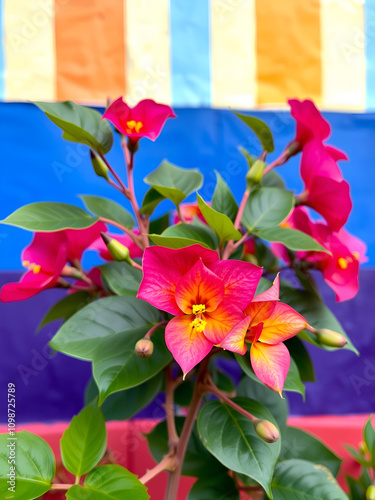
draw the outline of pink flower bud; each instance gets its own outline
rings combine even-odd
[[[277,441],[279,437],[279,432],[275,425],[269,421],[265,420],[256,419],[254,422],[254,428],[258,436],[266,442],[269,443],[273,443]]]
[[[149,339],[147,338],[143,338],[138,341],[135,346],[135,351],[138,357],[143,358],[147,358],[151,356],[153,354],[154,346],[153,342]]]
[[[315,333],[319,342],[325,345],[332,347],[341,348],[343,347],[348,343],[344,336],[337,332],[327,329],[317,329]]]

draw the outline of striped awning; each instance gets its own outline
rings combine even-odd
[[[93,104],[104,104],[107,99],[124,95],[130,104],[147,97],[178,107],[232,107],[244,109],[259,107],[283,108],[288,97],[311,98],[325,110],[364,111],[375,108],[375,0],[5,0],[1,0],[0,27],[3,43],[0,52],[0,100],[9,101],[36,100],[72,100]]]

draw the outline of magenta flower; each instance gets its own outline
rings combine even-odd
[[[67,262],[68,254],[68,244],[67,237],[63,231],[48,233],[35,233],[31,244],[25,248],[22,254],[22,263],[28,270],[21,278],[18,283],[8,283],[1,288],[0,299],[3,302],[7,302],[23,300],[31,297],[48,288],[54,287],[58,282],[62,271]]]
[[[300,203],[309,206],[314,209],[323,216],[334,231],[338,231],[346,222],[351,211],[352,207],[349,184],[343,179],[342,174],[334,158],[339,158],[338,150],[331,148],[327,149],[319,140],[312,139],[303,147],[301,165],[301,175],[305,185],[305,191],[297,197]]]
[[[313,139],[317,139],[323,141],[329,136],[331,131],[329,123],[324,119],[320,112],[316,107],[313,101],[309,100],[300,101],[296,99],[291,99],[287,101],[291,108],[291,115],[296,121],[296,134],[295,139],[291,142],[297,143],[295,153],[301,150],[306,143]]]
[[[100,238],[100,233],[106,231],[107,227],[103,222],[97,222],[91,226],[87,228],[81,229],[68,229],[60,232],[65,233],[68,243],[68,261],[73,263],[76,261],[80,261],[83,253],[96,239]]]
[[[143,256],[143,250],[138,247],[129,236],[125,234],[125,235],[113,233],[105,233],[110,237],[116,240],[123,245],[129,249],[129,254],[132,259]],[[98,251],[101,258],[112,262],[113,258],[110,253],[101,236],[100,236],[87,248],[90,250],[94,250]],[[138,229],[134,229],[133,232],[135,235],[139,235],[140,233]]]
[[[197,202],[191,203],[180,204],[180,212],[185,222],[188,223],[193,222],[194,218],[198,218],[201,221],[206,224],[206,222],[202,214]],[[181,222],[176,210],[173,213],[173,223],[174,225]],[[207,204],[210,205],[210,203]]]
[[[143,260],[143,269],[144,275],[137,297],[147,301],[156,307],[176,316],[166,326],[165,335],[167,346],[182,369],[185,375],[206,356],[214,345],[219,345],[232,328],[244,318],[242,311],[252,299],[263,270],[257,266],[242,261],[228,260],[219,262],[217,252],[197,245],[175,250],[157,246],[146,248]]]
[[[315,239],[323,246],[333,254],[331,255],[321,252],[296,252],[297,259],[311,263],[311,267],[316,268],[322,271],[324,279],[327,283],[335,292],[337,301],[342,301],[351,299],[357,294],[359,285],[358,281],[359,269],[359,264],[367,261],[366,252],[366,245],[359,239],[355,237],[342,228],[337,232],[332,231],[332,229],[322,222],[314,222],[309,218],[307,210],[302,207],[296,207],[285,223],[289,227],[301,230]],[[287,262],[290,260],[284,246],[277,244],[273,244],[272,249],[275,254]]]
[[[146,99],[139,102],[134,108],[130,108],[120,97],[109,106],[102,117],[108,120],[124,135],[128,137],[133,142],[137,142],[141,137],[146,137],[154,141],[159,135],[167,119],[177,117],[171,107],[167,105],[157,103],[151,99]]]

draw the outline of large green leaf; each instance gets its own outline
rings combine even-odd
[[[215,249],[217,247],[217,243],[207,228],[193,224],[185,224],[181,223],[167,228],[161,235],[153,234],[149,235],[150,239],[156,244],[162,246],[176,249],[181,248],[195,244],[199,244],[207,248]]]
[[[145,177],[144,182],[149,185],[166,198],[170,199],[177,207],[183,200],[193,192],[198,190],[201,186],[203,181],[203,175],[196,169],[184,169],[176,166],[164,160],[156,170]]]
[[[240,497],[234,481],[228,474],[221,474],[214,477],[203,478],[194,483],[188,495],[187,500],[239,500]]]
[[[61,439],[61,455],[64,466],[71,473],[79,477],[87,473],[97,465],[105,453],[107,441],[107,435],[103,413],[95,404],[91,404],[83,409],[78,415],[74,416],[68,428],[65,430]]]
[[[127,210],[117,203],[109,199],[103,197],[88,195],[81,195],[80,197],[83,201],[88,210],[90,210],[94,215],[112,220],[119,223],[123,226],[131,229],[135,226],[135,222],[133,217]]]
[[[309,324],[315,328],[327,328],[343,335],[349,341],[343,349],[348,349],[358,354],[358,352],[338,321],[329,309],[314,295],[303,290],[295,289],[282,281],[280,296],[281,300],[289,305],[306,318]],[[326,346],[318,342],[316,336],[310,332],[305,330],[298,335],[298,337],[326,350],[338,350],[335,348]]]
[[[346,480],[348,484],[350,496],[350,500],[364,500],[366,497],[365,492],[366,494],[366,489],[354,478],[351,477],[347,475],[345,475]]]
[[[197,424],[198,432],[205,447],[224,465],[234,471],[253,478],[264,488],[268,495],[272,497],[270,486],[274,469],[280,450],[280,440],[271,444],[265,442],[257,436],[251,421],[228,405],[217,401],[211,401],[203,406],[199,412]],[[235,402],[244,409],[259,419],[265,419],[277,425],[275,420],[269,411],[256,401],[245,398],[235,398]]]
[[[169,227],[169,225],[170,213],[168,212],[163,215],[162,216],[157,218],[150,221],[149,230],[150,233],[160,234]]]
[[[98,217],[93,217],[85,211],[79,207],[63,203],[53,202],[38,202],[26,205],[18,209],[0,222],[5,224],[23,228],[31,231],[50,232],[66,229],[80,229],[92,226],[98,219]]]
[[[210,453],[205,449],[197,432],[196,426],[194,426],[187,448],[182,468],[182,474],[187,476],[198,477],[206,477],[209,475],[222,475],[227,472],[226,468]],[[161,422],[146,436],[151,453],[156,462],[160,462],[164,455],[166,455],[169,451],[167,424],[165,420]],[[185,421],[185,417],[175,417],[176,429],[178,434],[180,435]]]
[[[285,341],[285,344],[287,347],[298,368],[301,378],[302,382],[315,382],[315,374],[313,364],[309,354],[303,342],[296,336]]]
[[[281,243],[291,250],[296,251],[319,251],[327,253],[331,253],[311,237],[301,231],[294,229],[282,227],[273,227],[271,228],[261,228],[254,232],[256,236],[267,241]]]
[[[265,228],[276,227],[288,216],[292,209],[294,204],[294,197],[292,192],[277,188],[269,187],[261,187],[250,194],[243,213],[242,220],[243,225],[251,232]]]
[[[293,459],[283,461],[277,464],[272,484],[273,500],[289,500],[293,499],[304,500],[348,500],[347,496],[340,488],[332,474],[326,467],[303,460],[297,459]]]
[[[301,380],[301,378],[295,361],[291,358],[289,370],[285,381],[283,390],[289,392],[296,392],[300,394],[305,398],[305,387]],[[255,374],[252,368],[250,361],[249,355],[248,353],[244,355],[236,354],[235,353],[235,357],[244,373],[253,380],[261,384],[263,384],[258,378]]]
[[[107,342],[111,342],[115,335],[121,331],[121,337],[126,339],[128,331],[132,331],[136,328],[142,327],[145,334],[150,327],[159,321],[159,312],[146,302],[131,296],[125,297],[106,297],[92,303],[82,309],[63,324],[49,344],[56,350],[77,358],[88,360],[92,360],[96,351],[101,349]]]
[[[0,498],[5,499],[11,498],[15,500],[29,500],[37,498],[47,492],[51,488],[51,484],[55,474],[55,461],[53,453],[48,444],[40,437],[23,430],[22,432],[16,432],[14,436],[7,434],[0,434]],[[15,471],[16,481],[14,492],[8,490],[12,485],[7,482],[13,478],[6,476]],[[9,463],[8,460],[13,460],[13,451],[15,451],[14,463]],[[14,445],[15,450],[10,447]],[[12,470],[11,467],[16,468]]]
[[[233,221],[235,220],[238,210],[238,206],[236,201],[230,189],[217,171],[215,171],[217,179],[216,187],[212,198],[211,207],[218,212],[226,215]]]
[[[240,382],[237,389],[237,396],[242,397],[246,397],[257,401],[268,409],[277,422],[280,430],[283,431],[286,427],[288,412],[288,406],[287,399],[283,399],[274,391],[263,384],[256,383],[255,381],[248,377],[243,377]]]
[[[263,177],[261,184],[265,187],[274,187],[284,189],[286,188],[285,183],[283,179],[275,170],[271,170],[266,174]]]
[[[164,377],[162,372],[138,386],[112,394],[106,399],[101,407],[103,413],[106,421],[115,420],[128,420],[154,400],[158,393],[162,391]],[[92,378],[85,393],[85,400],[87,404],[98,398],[99,392],[95,382]]]
[[[124,295],[122,296],[130,295],[135,296],[138,292],[142,276],[142,272],[125,262],[117,262],[113,261],[99,267],[108,287],[117,295]]]
[[[280,459],[284,460],[293,459],[303,459],[313,463],[322,465],[328,468],[335,477],[337,476],[342,461],[328,448],[318,439],[314,436],[300,429],[292,427],[287,427],[282,434],[282,446],[280,454]]]
[[[63,136],[66,140],[86,144],[99,153],[104,154],[108,152],[111,148],[113,143],[113,136],[111,128],[109,124],[106,120],[102,120],[99,112],[90,108],[75,103],[71,101],[64,102],[55,102],[51,103],[43,102],[34,102],[47,116],[50,120],[63,130]]]
[[[78,291],[68,295],[53,305],[49,311],[45,315],[38,327],[38,330],[47,324],[53,321],[60,319],[68,319],[81,309],[94,300],[92,296],[88,292],[84,291]]]
[[[240,239],[242,235],[239,231],[235,229],[234,225],[230,218],[226,215],[218,212],[206,204],[199,194],[197,195],[198,205],[204,218],[207,223],[215,232],[219,238],[220,245],[222,245],[227,241],[232,240],[236,241]]]
[[[138,477],[119,465],[104,465],[93,470],[86,476],[83,487],[78,485],[73,486],[66,492],[66,500],[147,500],[150,498],[147,492],[147,487],[140,482]]]
[[[144,215],[148,216],[152,214],[156,208],[159,203],[166,199],[166,197],[159,193],[156,189],[152,188],[150,188],[146,193],[143,200],[140,211],[142,215]]]
[[[171,361],[172,357],[170,352],[166,346],[164,336],[164,330],[162,327],[152,334],[152,339],[154,346],[153,354],[147,358],[142,358],[138,357],[135,351],[135,345],[146,333],[144,328],[138,328],[112,336],[110,342],[105,343],[101,348],[97,350],[93,360],[93,375],[99,389],[100,394],[99,399],[99,404],[102,404],[106,397],[113,393],[129,388],[137,386],[151,378],[159,372]]]
[[[274,152],[274,146],[272,133],[267,124],[263,121],[256,117],[248,115],[241,114],[235,112],[236,115],[255,133],[263,147],[263,149],[269,153]]]

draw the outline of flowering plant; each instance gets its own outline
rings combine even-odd
[[[288,101],[297,124],[295,137],[274,161],[267,163],[267,156],[274,151],[272,132],[264,122],[250,115],[236,114],[257,136],[263,149],[258,159],[244,150],[248,165],[243,197],[239,205],[219,173],[212,200],[205,200],[197,193],[195,203],[183,202],[202,187],[203,177],[199,170],[179,168],[165,160],[143,180],[150,187],[140,204],[135,195],[133,175],[137,168],[135,158],[144,137],[156,141],[167,119],[176,117],[171,107],[146,99],[132,109],[119,98],[103,114],[72,102],[35,104],[64,132],[64,139],[88,145],[94,173],[120,192],[134,213],[109,199],[93,196],[82,196],[86,209],[62,203],[40,202],[21,207],[1,222],[35,232],[32,242],[22,253],[22,261],[27,270],[18,283],[5,284],[0,293],[1,302],[23,300],[52,287],[66,288],[67,295],[48,312],[41,325],[60,318],[64,321],[50,343],[55,350],[92,363],[93,378],[86,397],[87,406],[72,420],[60,443],[64,467],[77,478],[74,485],[54,483],[55,462],[52,452],[42,439],[25,431],[17,435],[18,458],[12,499],[32,500],[52,489],[66,491],[66,499],[148,499],[147,482],[163,471],[169,471],[165,499],[175,500],[181,475],[197,477],[188,500],[250,497],[276,499],[298,498],[341,499],[348,498],[335,480],[340,460],[331,453],[316,466],[315,458],[325,446],[313,437],[286,426],[286,392],[293,391],[304,395],[304,381],[314,380],[313,367],[304,341],[326,350],[344,348],[357,352],[349,338],[322,301],[313,274],[320,271],[340,302],[354,297],[358,290],[359,264],[365,261],[365,245],[343,228],[352,207],[348,186],[337,163],[347,159],[346,154],[325,143],[331,128],[311,101]],[[138,478],[119,465],[100,465],[106,446],[105,418],[110,421],[112,401],[125,406],[128,419],[152,401],[164,387],[166,421],[159,423],[147,437],[157,465]],[[301,174],[306,189],[297,195],[287,189],[275,169],[301,153]],[[126,177],[125,181],[105,157],[114,143],[110,122],[116,128],[124,153]],[[97,251],[106,263],[85,271],[81,258],[86,250]],[[0,462],[0,492],[8,493],[6,460]],[[174,206],[174,211],[156,219],[153,214],[159,204]],[[225,367],[237,365],[243,373],[239,381],[234,379]],[[304,445],[291,454],[288,440],[297,439]],[[293,272],[300,285],[294,287],[288,279]],[[109,232],[110,225],[122,233]]]

